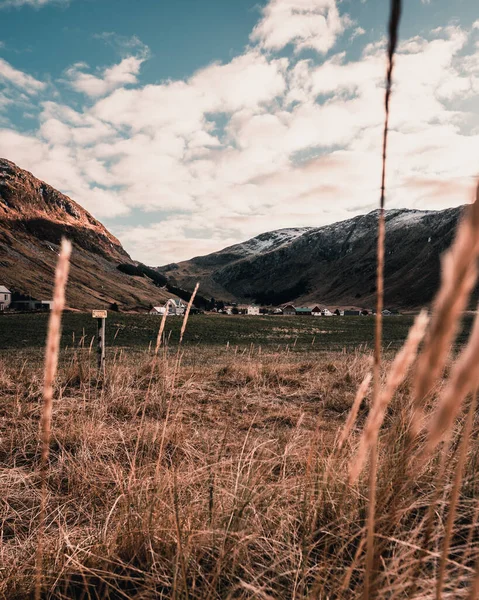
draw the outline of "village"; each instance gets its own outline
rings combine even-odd
[[[317,304],[310,306],[296,306],[292,304],[285,304],[277,307],[269,306],[261,306],[253,304],[239,304],[235,303],[227,304],[221,301],[213,301],[211,306],[206,309],[191,305],[190,314],[213,313],[225,315],[264,316],[270,315],[275,316],[310,316],[314,317],[353,316],[365,316],[377,314],[374,309],[366,308],[337,308],[333,309]],[[22,294],[13,292],[5,286],[0,285],[0,313],[29,312],[48,312],[52,307],[53,302],[49,300],[38,300]],[[163,316],[166,312],[168,316],[184,316],[188,303],[178,298],[171,298],[161,305],[153,306],[147,311],[151,315]],[[397,309],[384,309],[382,312],[383,316],[396,316],[400,314]],[[112,303],[109,308],[117,313],[119,309],[117,303]]]
[[[227,315],[262,316],[310,316],[314,317],[355,316],[361,316],[376,315],[375,309],[355,308],[337,308],[333,310],[327,307],[322,307],[318,304],[311,306],[296,306],[292,304],[287,304],[275,307],[269,306],[266,307],[253,304],[236,304],[238,303],[226,304],[220,301],[215,304],[217,305],[206,311],[193,306],[191,308],[191,312],[196,314],[206,312]],[[166,311],[168,316],[173,315],[180,316],[184,315],[187,305],[186,303],[178,299],[169,299],[163,306],[155,306],[150,309],[149,314],[163,316]],[[396,316],[400,314],[398,310],[394,309],[385,309],[381,312],[383,316]]]

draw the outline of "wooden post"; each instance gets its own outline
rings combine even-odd
[[[105,374],[106,341],[106,326],[107,310],[94,310],[91,316],[97,320],[97,362],[98,370],[104,374]]]

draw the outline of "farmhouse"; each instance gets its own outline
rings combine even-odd
[[[155,306],[150,309],[149,314],[156,315],[163,315],[167,309],[168,316],[173,315],[181,316],[185,313],[186,305],[179,299],[168,299],[164,306]]]
[[[47,311],[51,310],[53,305],[53,301],[48,300],[48,301],[37,300],[37,299],[18,293],[12,293],[9,308],[13,310],[24,312],[43,311]],[[4,296],[0,291],[0,303]]]
[[[5,310],[6,309],[10,307],[11,301],[12,296],[11,291],[4,286],[0,286],[0,312]]]
[[[173,306],[174,314],[178,316],[183,315],[185,312],[187,305],[180,299],[170,299],[169,298],[168,303],[169,306]]]
[[[322,311],[320,307],[318,306],[316,306],[312,308],[311,312],[312,316],[322,316]]]
[[[295,310],[296,315],[305,316],[311,316],[312,312],[311,308],[307,307],[296,307]]]
[[[283,315],[291,316],[296,315],[296,310],[294,306],[290,304],[283,307]]]
[[[260,313],[260,309],[259,307],[254,305],[251,305],[247,307],[247,315],[259,315]]]

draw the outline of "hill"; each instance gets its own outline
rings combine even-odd
[[[6,159],[0,159],[0,283],[13,291],[28,295],[38,300],[51,300],[54,269],[56,263],[59,243],[63,235],[72,241],[74,249],[72,256],[71,271],[67,294],[68,306],[80,309],[98,308],[116,303],[123,309],[139,309],[163,301],[172,295],[160,285],[166,283],[165,278],[157,274],[155,283],[152,278],[138,271],[138,276],[133,276],[118,269],[120,265],[132,267],[135,273],[136,264],[122,247],[120,242],[98,221],[71,199]]]
[[[202,292],[225,300],[250,301],[267,304],[321,302],[327,304],[373,306],[375,293],[377,225],[378,211],[330,225],[316,228],[289,229],[270,232],[218,252],[179,263],[159,267],[159,271],[182,288],[191,289],[195,281],[200,280]],[[386,214],[386,233],[385,300],[387,305],[403,308],[415,308],[429,302],[438,286],[440,270],[440,256],[452,239],[461,211],[461,207],[438,211],[428,211],[401,209],[388,210]]]

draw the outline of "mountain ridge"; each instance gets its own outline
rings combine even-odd
[[[54,273],[60,241],[63,236],[71,240],[73,245],[69,283],[67,289],[67,304],[78,309],[101,308],[116,304],[127,310],[134,310],[165,301],[171,294],[143,275],[136,277],[121,272],[118,267],[122,265],[136,265],[117,238],[89,213],[73,200],[7,159],[0,158],[0,283],[13,291],[41,300],[52,299]]]
[[[254,256],[246,250],[260,238],[264,241],[269,237],[277,238],[282,229],[265,233],[215,253],[158,268],[177,284],[188,289],[194,280],[200,280],[203,291],[229,301],[253,301],[264,304],[278,304],[288,302],[319,302],[342,305],[354,304],[373,305],[375,292],[377,223],[378,209],[362,215],[320,227],[295,228],[296,234],[291,239]],[[440,255],[451,242],[462,207],[441,210],[392,209],[386,210],[386,245],[385,298],[388,303],[403,308],[416,308],[430,302],[439,283]]]
[[[51,298],[58,246],[63,235],[72,240],[74,247],[68,297],[69,306],[81,309],[104,307],[114,303],[124,310],[143,309],[153,304],[160,304],[171,296],[187,297],[199,280],[201,295],[198,300],[204,307],[207,296],[226,301],[249,302],[275,305],[290,302],[372,306],[375,298],[377,210],[326,226],[285,228],[264,233],[214,253],[152,269],[133,260],[115,237],[97,220],[73,200],[6,159],[0,159],[0,284],[40,300]],[[385,302],[400,308],[416,308],[430,302],[439,284],[440,256],[451,242],[462,207],[439,211],[410,209],[391,209],[386,212]]]

